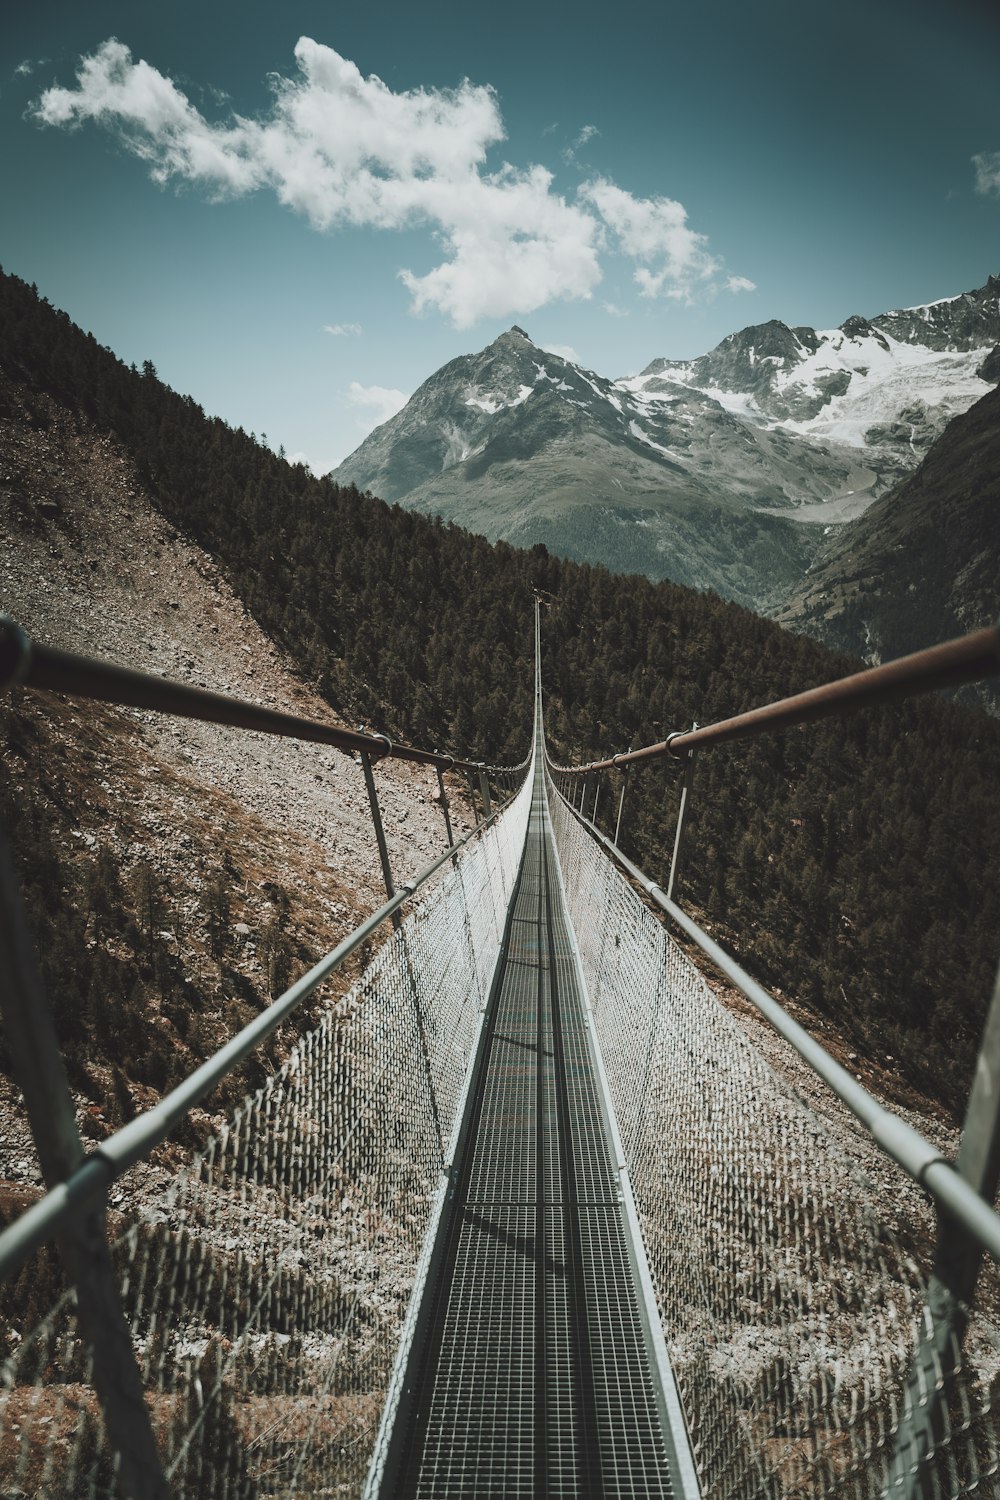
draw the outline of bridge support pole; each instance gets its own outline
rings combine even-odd
[[[361,756],[370,808],[378,849],[387,898],[391,900],[395,892],[381,812],[375,784],[370,755],[364,750]],[[401,914],[397,911],[392,914],[393,926],[398,929],[401,924]]]
[[[619,835],[622,818],[623,807],[628,778],[628,767],[622,769],[622,784],[616,822],[615,831],[613,843],[618,847]]]
[[[680,855],[682,847],[686,817],[691,794],[694,768],[694,750],[689,750],[686,758],[681,790],[670,869],[666,893],[668,900],[673,900]]]
[[[445,823],[447,840],[449,848],[454,844],[454,840],[451,822],[449,805],[441,767],[437,766],[437,775],[439,790],[439,798]]]
[[[69,1278],[77,1287],[77,1319],[93,1357],[93,1383],[102,1407],[111,1448],[119,1455],[118,1489],[129,1500],[168,1500],[169,1493],[154,1439],[131,1334],[124,1313],[106,1231],[104,1203],[83,1210],[58,1240]],[[76,1127],[74,1106],[42,982],[33,951],[11,859],[5,843],[0,843],[0,1002],[7,1042],[24,1098],[45,1182],[50,1189],[65,1181],[83,1163],[85,1153]]]
[[[492,805],[488,781],[485,766],[480,766],[478,773],[480,790],[484,811],[484,818],[492,816]]]
[[[475,779],[470,769],[466,774],[466,778],[468,783],[472,816],[473,826],[476,826],[480,820],[477,807],[476,796]]]
[[[600,791],[600,777],[599,773],[595,773],[595,793],[590,822],[596,823],[597,810]]]
[[[955,1221],[939,1211],[938,1240],[924,1315],[903,1399],[903,1408],[886,1494],[894,1500],[927,1500],[940,1494],[940,1482],[932,1456],[948,1437],[949,1419],[948,1407],[953,1377],[961,1364],[961,1349],[983,1253],[980,1243]],[[998,969],[970,1096],[955,1168],[988,1204],[993,1204],[1000,1181],[1000,973]]]

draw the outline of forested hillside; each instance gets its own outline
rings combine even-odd
[[[521,759],[530,727],[532,590],[552,596],[543,620],[543,664],[549,735],[558,758],[588,758],[640,744],[842,674],[856,664],[716,597],[609,572],[487,542],[311,476],[160,384],[152,367],[131,371],[13,277],[0,280],[0,366],[25,389],[45,392],[114,433],[136,457],[165,516],[217,557],[258,621],[290,650],[332,703],[393,734],[490,759]],[[997,960],[1000,724],[947,702],[924,701],[702,755],[681,891],[760,978],[832,1017],[876,1057],[891,1056],[907,1078],[955,1109],[967,1084]],[[632,773],[621,842],[650,874],[662,876],[672,835],[677,772],[659,767]],[[7,466],[0,477],[7,504],[19,505],[19,475]]]

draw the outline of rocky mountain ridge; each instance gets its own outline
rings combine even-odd
[[[776,320],[731,334],[708,354],[688,363],[657,358],[635,379],[621,383],[653,400],[679,385],[700,390],[751,422],[864,450],[875,468],[911,468],[950,421],[984,393],[992,379],[1000,340],[1000,278],[990,277],[983,288],[921,307],[898,310],[867,319],[854,314],[833,330],[790,327]]]
[[[539,347],[516,325],[481,352],[452,360],[424,382],[400,413],[374,431],[331,477],[418,511],[442,515],[490,538],[525,544],[543,542],[562,555],[714,590],[756,608],[777,608],[803,577],[828,528],[849,520],[913,468],[950,421],[986,392],[1000,358],[1000,280],[992,277],[983,288],[951,299],[866,320],[854,315],[835,331],[790,328],[776,320],[734,333],[695,362],[656,359],[638,376],[611,380]]]

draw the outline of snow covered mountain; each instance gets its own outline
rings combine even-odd
[[[560,554],[710,589],[758,608],[775,607],[802,577],[828,528],[857,514],[918,462],[951,417],[971,406],[1000,374],[1000,283],[993,277],[983,289],[922,308],[893,312],[870,321],[853,316],[839,329],[821,332],[772,322],[731,335],[695,362],[656,360],[637,376],[611,381],[538,347],[516,326],[479,353],[454,359],[429,378],[395,417],[375,430],[331,476],[417,510],[436,513],[486,535],[525,545],[541,541]]]
[[[885,481],[915,467],[951,419],[971,407],[1000,376],[1000,278],[991,277],[983,288],[919,307],[893,311],[869,320],[855,314],[835,329],[790,328],[777,320],[732,334],[708,354],[688,363],[657,359],[638,376],[618,383],[654,408],[681,389],[695,389],[747,422],[859,453],[863,463],[881,478],[864,497],[865,502],[886,487]],[[865,508],[861,499],[855,507],[840,507],[842,512]],[[809,519],[835,519],[828,514]]]

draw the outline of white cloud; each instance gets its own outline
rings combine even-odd
[[[572,363],[576,364],[580,364],[580,357],[577,352],[572,346],[560,344],[549,343],[540,346],[548,352],[556,355]]]
[[[348,403],[359,411],[359,425],[365,433],[387,421],[406,405],[409,397],[400,390],[373,385],[367,387],[356,381],[352,381],[347,394]]]
[[[555,299],[589,299],[602,277],[600,256],[614,240],[638,264],[633,276],[643,294],[691,300],[699,289],[710,293],[722,268],[703,236],[690,229],[683,206],[667,198],[638,199],[604,178],[591,181],[572,203],[554,189],[554,176],[544,165],[487,167],[488,153],[506,137],[495,91],[465,80],[456,89],[415,89],[397,93],[328,47],[302,36],[295,47],[296,74],[271,76],[272,105],[255,120],[231,112],[224,121],[209,121],[173,82],[112,37],[80,61],[75,88],[53,87],[41,94],[32,111],[39,123],[73,129],[91,121],[111,131],[147,165],[154,181],[191,183],[216,201],[267,189],[319,230],[427,228],[444,251],[438,263],[421,275],[405,267],[398,273],[418,314],[435,308],[462,329],[479,320],[528,313]],[[586,124],[574,139],[577,150],[599,132]],[[333,337],[353,334],[355,324],[327,325]]]
[[[352,337],[359,336],[363,333],[362,325],[355,323],[324,324],[324,331],[335,337]]]
[[[603,310],[611,316],[616,317],[629,317],[629,312],[612,302],[604,302],[602,305]]]
[[[452,257],[421,278],[406,270],[399,273],[418,313],[436,305],[459,328],[468,327],[479,318],[529,312],[559,297],[588,298],[601,276],[597,253],[597,225],[592,216],[551,192],[552,174],[539,165],[520,172],[508,166],[485,178],[476,174],[459,183],[427,184],[421,196],[434,204],[437,221],[447,225]]]
[[[640,263],[632,275],[643,296],[652,298],[662,296],[685,302],[692,301],[699,284],[706,285],[721,269],[721,262],[709,252],[707,237],[691,229],[687,222],[687,212],[679,202],[663,197],[640,199],[606,179],[598,178],[581,188],[581,196],[595,207],[610,230],[616,235],[623,252]]]
[[[425,276],[401,271],[417,312],[436,306],[462,328],[482,317],[529,312],[556,296],[587,297],[600,278],[593,217],[552,192],[552,176],[541,167],[484,173],[487,150],[505,137],[495,91],[465,81],[457,89],[393,92],[377,77],[364,78],[355,64],[304,36],[296,45],[297,77],[272,77],[273,104],[268,116],[254,122],[234,114],[228,123],[210,124],[169,80],[112,38],[79,63],[76,89],[50,88],[39,99],[34,114],[44,124],[75,127],[90,119],[114,130],[160,182],[177,179],[197,184],[219,199],[266,187],[320,230],[349,224],[390,230],[424,223],[438,232],[448,256]]]
[[[1000,152],[978,153],[971,158],[976,170],[975,191],[980,194],[986,195],[995,194],[1000,195]]]
[[[745,277],[733,275],[729,277],[726,283],[726,289],[732,293],[737,294],[741,292],[751,292],[757,290],[756,284],[751,280]]]
[[[14,76],[23,77],[29,76],[35,71],[36,63],[30,59],[25,59],[18,64],[14,70]]]
[[[580,130],[570,146],[563,151],[563,159],[569,164],[575,164],[577,157],[577,152],[582,148],[593,138],[600,135],[598,128],[591,124],[586,124]]]

